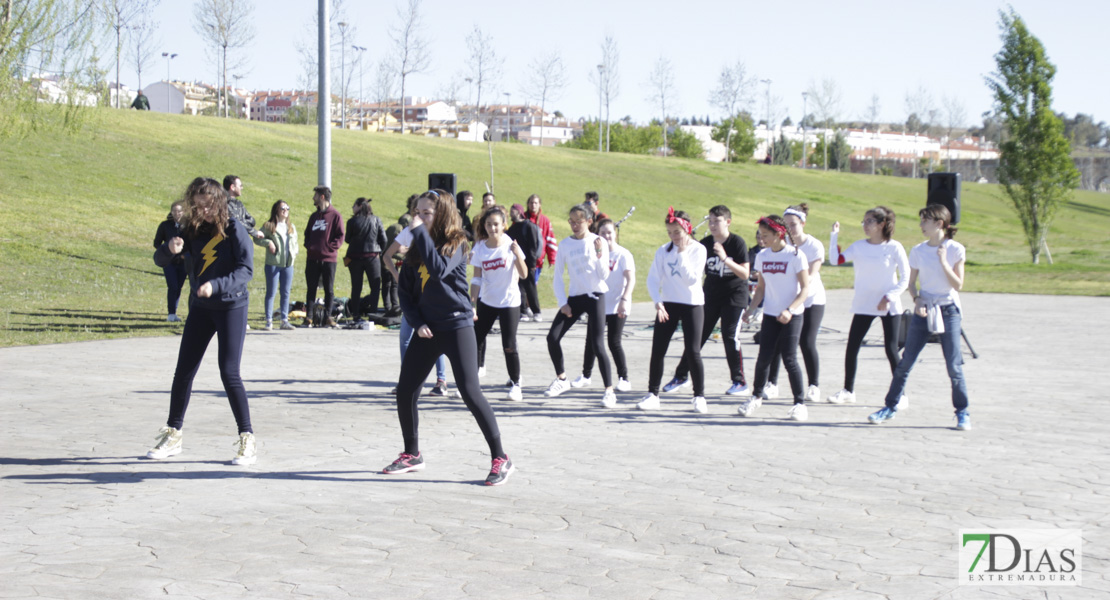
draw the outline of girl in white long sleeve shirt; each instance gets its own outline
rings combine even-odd
[[[897,215],[887,207],[879,206],[866,212],[862,224],[866,239],[856,241],[841,253],[838,247],[839,222],[834,223],[830,237],[829,254],[834,266],[851,260],[854,267],[854,295],[852,305],[853,319],[850,328],[845,357],[845,369],[844,388],[827,399],[831,403],[855,402],[854,387],[858,355],[863,339],[875,318],[880,318],[883,328],[885,352],[892,374],[897,366],[899,359],[898,345],[900,318],[902,311],[901,295],[908,287],[910,267],[904,246],[892,239]]]
[[[704,370],[700,354],[701,334],[704,321],[704,293],[701,283],[706,261],[706,248],[692,237],[692,228],[689,216],[683,211],[674,211],[672,206],[666,220],[666,228],[671,241],[658,249],[647,277],[647,287],[656,309],[649,373],[648,392],[637,406],[642,410],[654,410],[659,408],[659,392],[663,374],[664,358],[671,339],[680,322],[684,337],[684,355],[688,360],[694,395],[690,403],[698,413],[707,413],[707,405],[704,395]]]

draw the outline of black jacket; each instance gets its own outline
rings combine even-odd
[[[380,253],[384,251],[387,245],[386,235],[380,219],[374,215],[357,215],[348,220],[345,235],[345,240],[348,245],[345,257],[356,258],[362,258],[372,253]]]
[[[194,259],[189,277],[194,305],[213,310],[226,310],[246,306],[249,302],[248,285],[253,275],[253,244],[245,228],[236,219],[231,219],[225,227],[225,237],[214,237],[211,232],[202,231],[195,236],[183,235],[185,246],[183,252],[189,252]],[[154,253],[154,261],[157,266],[164,267],[170,264],[174,258],[165,242]],[[197,288],[207,282],[212,284],[212,297],[201,298],[196,295]]]
[[[524,255],[526,264],[534,268],[543,250],[543,241],[541,233],[537,225],[525,219],[511,225],[506,232],[509,237],[517,242]]]
[[[413,240],[408,253],[416,252],[423,260],[423,264],[417,269],[406,262],[400,272],[399,289],[399,299],[405,320],[416,330],[425,324],[433,331],[450,331],[473,326],[473,315],[468,292],[467,270],[468,244],[461,244],[451,257],[444,257],[437,250],[425,226],[412,228]]]
[[[239,199],[228,196],[228,203],[229,213],[233,219],[241,223],[252,237],[256,231],[256,222]]]
[[[168,218],[159,225],[153,243],[154,248],[158,248],[170,239],[174,237],[181,237],[181,230],[180,225],[171,218]],[[184,262],[184,257],[187,252],[187,249],[181,253],[173,257],[172,263],[180,264]]]

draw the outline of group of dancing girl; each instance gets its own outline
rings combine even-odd
[[[701,349],[719,323],[731,382],[725,396],[749,396],[737,409],[742,417],[756,416],[764,401],[775,395],[777,363],[785,367],[794,403],[784,417],[801,422],[808,418],[807,402],[820,401],[816,339],[826,299],[819,272],[824,256],[824,246],[804,230],[809,208],[803,203],[757,219],[758,251],[752,261],[745,240],[731,231],[732,213],[725,205],[713,206],[706,219],[710,234],[698,241],[689,213],[671,208],[663,220],[669,241],[657,249],[645,282],[655,310],[647,392],[635,406],[647,412],[661,409],[660,395],[692,386],[690,408],[699,413],[708,413]],[[437,360],[450,362],[460,397],[475,419],[489,447],[491,466],[485,484],[502,485],[516,469],[503,448],[496,417],[479,381],[484,372],[485,345],[494,324],[498,322],[508,375],[506,400],[523,400],[516,335],[521,316],[521,281],[533,273],[519,242],[506,233],[517,212],[491,202],[473,222],[470,242],[454,195],[434,188],[412,198],[409,223],[394,242],[405,254],[397,276],[400,309],[411,332],[394,392],[403,445],[398,457],[381,471],[391,476],[425,469],[418,436],[420,393]],[[886,422],[907,408],[906,380],[930,335],[939,336],[947,365],[958,429],[971,429],[960,342],[965,248],[953,239],[956,231],[947,208],[930,204],[918,214],[925,240],[907,252],[893,237],[895,212],[880,206],[867,211],[862,222],[865,238],[838,249],[839,222],[833,225],[828,253],[834,266],[851,261],[855,271],[853,315],[845,357],[844,388],[825,399],[837,404],[855,401],[854,385],[861,342],[876,317],[880,319],[892,377],[884,407],[867,417],[870,423]],[[182,452],[182,428],[194,378],[211,337],[217,336],[220,374],[240,433],[234,464],[253,465],[258,453],[240,373],[254,245],[245,227],[229,215],[227,193],[214,179],[196,178],[173,209],[181,211],[153,257],[158,266],[174,267],[187,252],[193,298],[184,329],[172,385],[169,417],[147,457],[160,460]],[[553,276],[557,309],[546,338],[555,378],[542,394],[548,398],[591,385],[595,362],[603,384],[601,404],[608,409],[618,406],[617,393],[633,390],[621,340],[637,279],[632,254],[617,243],[616,224],[606,217],[595,221],[596,203],[572,206],[567,215],[572,234],[558,243]],[[582,374],[572,381],[566,370],[561,340],[582,319],[587,328]],[[751,385],[744,374],[738,327],[761,313],[759,350]],[[679,324],[683,333],[683,352],[672,379],[662,387],[665,354]],[[902,295],[908,288],[914,304],[902,356],[897,355]],[[808,381],[797,357],[800,347]],[[756,283],[752,294],[747,283],[753,275]]]

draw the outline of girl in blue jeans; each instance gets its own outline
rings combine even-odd
[[[910,250],[909,258],[910,272],[909,288],[915,307],[908,331],[902,358],[894,372],[893,379],[885,400],[885,407],[869,416],[869,423],[878,424],[894,418],[910,372],[932,332],[939,335],[951,385],[958,430],[971,430],[971,424],[968,409],[968,395],[962,367],[963,361],[960,343],[962,312],[958,291],[963,287],[966,251],[964,246],[953,240],[956,230],[953,226],[950,212],[943,205],[931,204],[919,211],[921,230],[927,239]]]
[[[266,248],[265,280],[266,284],[265,303],[265,328],[268,332],[272,327],[274,300],[280,286],[281,302],[280,306],[281,330],[294,330],[289,321],[289,302],[293,273],[293,264],[299,249],[295,227],[290,219],[290,207],[284,200],[278,200],[272,206],[270,219],[259,228],[263,236],[255,240],[256,245]]]

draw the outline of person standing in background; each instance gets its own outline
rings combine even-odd
[[[337,324],[332,316],[332,306],[334,298],[334,283],[338,251],[344,239],[344,229],[341,214],[331,206],[332,190],[326,186],[316,186],[314,190],[313,203],[317,210],[310,216],[304,233],[307,256],[305,271],[307,280],[306,315],[303,327],[322,326],[333,327]],[[324,291],[324,300],[327,316],[324,323],[314,323],[312,317],[316,299],[317,290],[322,281]]]

